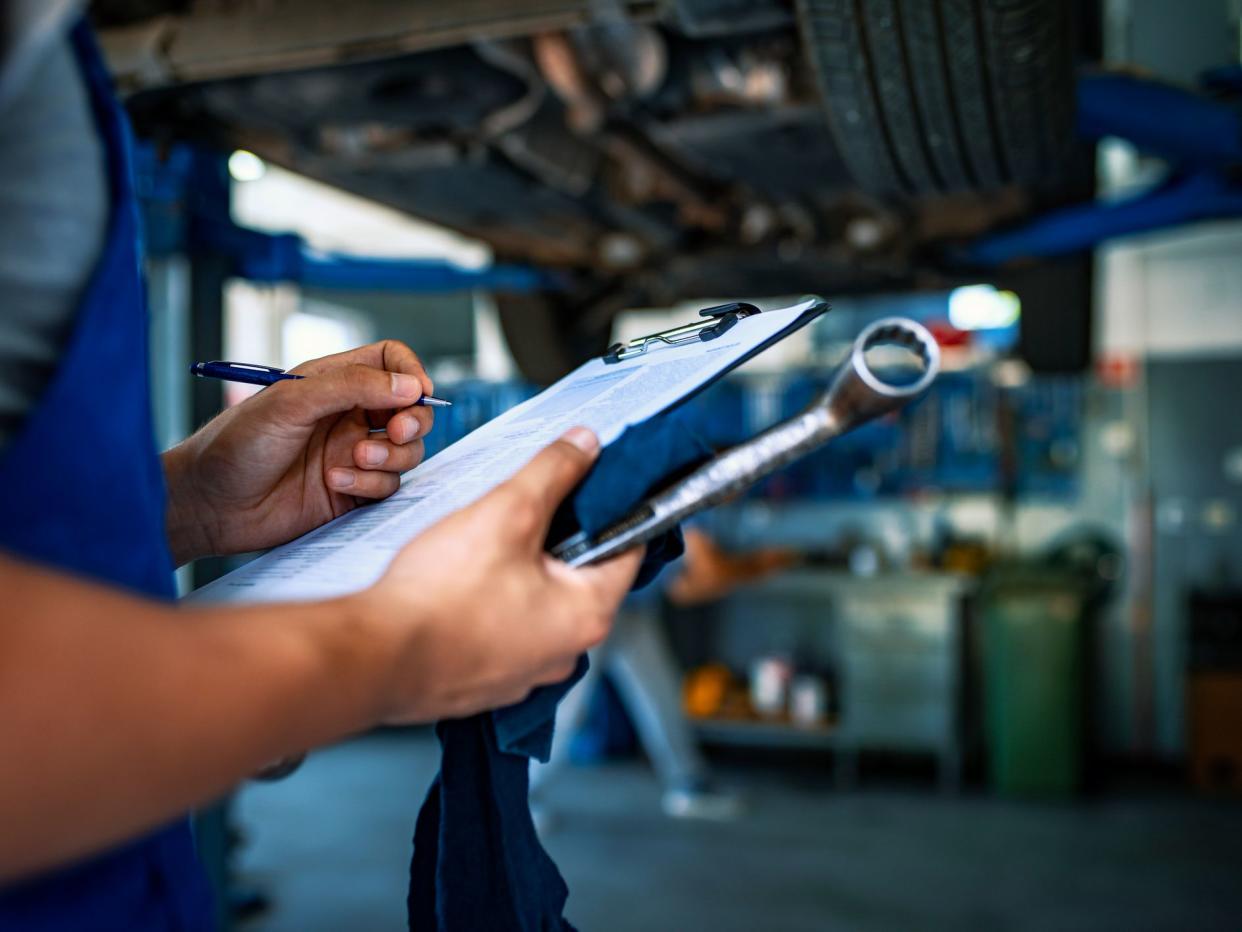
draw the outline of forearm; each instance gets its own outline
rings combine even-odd
[[[0,581],[7,598],[0,629],[0,819],[0,880],[33,871],[97,850],[153,826],[215,796],[272,759],[329,741],[374,723],[379,712],[377,684],[385,677],[385,660],[360,599],[230,610],[181,610],[0,559]]]

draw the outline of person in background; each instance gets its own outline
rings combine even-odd
[[[661,807],[669,817],[720,820],[736,818],[742,810],[738,794],[718,786],[699,748],[681,705],[681,673],[663,627],[660,587],[655,586],[626,598],[608,640],[590,652],[590,669],[560,704],[551,759],[546,764],[532,763],[531,792],[538,824],[547,828],[553,822],[547,802],[549,781],[568,759],[570,739],[584,722],[601,673],[607,675],[614,686],[662,786]],[[797,557],[787,550],[767,549],[745,554],[729,554],[698,524],[685,527],[685,555],[663,589],[668,601],[678,606],[702,605],[720,600],[736,588],[790,567]]]
[[[278,383],[225,412],[162,457],[153,448],[140,259],[126,124],[79,4],[65,0],[5,0],[0,6],[0,591],[0,929],[203,930],[214,927],[213,907],[185,814],[271,762],[382,723],[425,722],[504,706],[570,674],[581,651],[603,639],[641,561],[637,551],[595,568],[573,570],[543,553],[552,511],[590,468],[599,446],[587,429],[573,429],[492,493],[434,526],[401,551],[378,582],[356,595],[319,602],[185,609],[174,603],[173,566],[201,557],[271,548],[397,489],[400,475],[420,461],[432,412],[413,404],[433,387],[416,355],[402,343],[384,342],[303,364],[293,370],[310,378]]]
[[[693,606],[718,601],[740,586],[755,582],[793,566],[799,560],[796,552],[781,548],[766,548],[747,553],[731,553],[722,548],[706,530],[696,526],[685,528],[685,557],[666,589],[669,601],[676,606]]]

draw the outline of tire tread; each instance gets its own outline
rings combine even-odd
[[[864,191],[883,198],[1040,183],[1061,164],[1072,137],[1073,78],[1068,0],[797,0],[797,10],[809,59],[824,100],[828,121],[847,167]]]

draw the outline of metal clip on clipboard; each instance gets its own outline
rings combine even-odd
[[[553,548],[552,554],[574,567],[600,562],[653,539],[695,513],[725,501],[767,475],[838,436],[902,406],[922,394],[937,376],[940,366],[939,348],[931,334],[919,324],[904,318],[887,318],[871,324],[858,335],[847,360],[839,367],[826,390],[801,413],[710,459],[688,476],[646,500],[627,516],[592,538],[582,531]],[[882,346],[898,346],[922,364],[922,373],[910,383],[892,382],[876,372],[865,356],[869,351]],[[629,354],[643,353],[652,342],[674,343],[703,338],[689,335],[676,340],[659,339],[689,328],[679,328],[618,347],[643,346]],[[752,307],[748,305],[727,305],[723,308]]]
[[[646,353],[649,348],[658,344],[674,346],[696,341],[709,341],[724,334],[743,318],[760,313],[760,308],[741,301],[702,309],[698,313],[705,319],[646,336],[633,339],[625,343],[614,343],[602,356],[604,363],[611,364]]]

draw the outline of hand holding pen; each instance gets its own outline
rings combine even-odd
[[[169,538],[178,561],[206,555],[265,549],[298,536],[366,501],[383,499],[398,489],[402,475],[417,466],[424,456],[424,438],[432,428],[437,405],[418,404],[434,388],[416,354],[402,342],[385,340],[319,359],[309,360],[287,374],[267,367],[195,366],[190,370],[270,387],[221,412],[193,435],[164,454],[165,474],[170,490]]]

